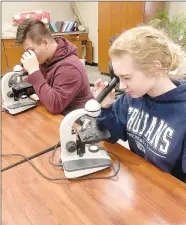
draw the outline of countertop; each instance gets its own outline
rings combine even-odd
[[[73,35],[80,34],[86,34],[89,32],[67,32],[63,33],[52,33],[53,36],[64,35],[72,35],[75,34]],[[14,33],[2,33],[1,39],[15,39],[16,38],[16,34]]]

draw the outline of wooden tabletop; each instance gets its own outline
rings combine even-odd
[[[2,154],[9,154],[14,153],[25,154],[26,156],[30,156],[54,145],[59,141],[59,127],[63,117],[62,115],[52,115],[48,113],[45,107],[38,103],[37,107],[29,110],[20,114],[14,115],[9,114],[5,112],[2,113]],[[3,157],[2,162],[2,168],[16,162],[23,159],[16,157],[11,158],[7,157]]]
[[[3,172],[2,173],[2,224],[7,225],[93,225],[186,225],[186,184],[163,172],[137,155],[124,148],[118,144],[114,145],[104,142],[102,144],[106,150],[116,153],[120,159],[121,167],[119,173],[115,178],[107,180],[59,181],[48,181],[42,177],[26,162]],[[25,113],[15,116],[13,116],[3,113],[2,117],[3,129],[2,133],[3,149],[3,153],[23,153],[29,155],[55,144],[59,139],[59,127],[62,116],[52,116],[41,106],[38,107]],[[63,169],[53,167],[48,161],[52,151],[31,160],[43,174],[51,178],[64,177]],[[112,169],[107,169],[103,171],[95,173],[94,176],[107,176],[113,173]],[[57,161],[59,158],[59,154],[60,148],[55,156]],[[116,166],[116,161],[113,157],[114,166]],[[10,158],[12,163],[12,161],[17,159]],[[6,161],[6,164],[11,162]]]
[[[103,145],[107,150],[115,152],[119,157],[121,161],[121,168],[117,177],[109,180],[62,181],[52,182],[41,177],[27,162],[2,173],[2,217],[3,225],[15,225],[19,224],[30,225],[60,225],[150,225],[182,225],[186,224],[186,186],[185,184],[169,175],[162,172],[138,156],[117,144],[115,145],[104,143]],[[52,153],[51,152],[31,160],[46,176],[55,178],[64,176],[62,169],[55,168],[48,163],[48,158]],[[106,176],[112,173],[111,168],[95,174],[95,176]]]

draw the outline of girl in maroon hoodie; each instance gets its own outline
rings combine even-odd
[[[25,70],[29,73],[28,77],[26,81],[32,84],[35,92],[38,96],[40,100],[46,107],[50,113],[55,114],[61,113],[64,115],[71,111],[79,108],[83,108],[86,102],[93,97],[89,87],[88,77],[83,64],[77,56],[77,51],[75,46],[63,38],[53,38],[50,32],[43,22],[36,20],[26,19],[18,26],[16,37],[16,42],[23,45],[24,54],[22,56],[21,61]]]

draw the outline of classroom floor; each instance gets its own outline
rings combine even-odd
[[[100,78],[105,81],[109,81],[110,79],[109,75],[103,75],[99,72],[98,67],[86,65],[85,67],[87,71],[89,79],[89,82],[92,83],[93,83]]]

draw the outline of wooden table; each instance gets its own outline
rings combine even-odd
[[[47,148],[56,144],[59,140],[59,127],[63,117],[62,115],[52,115],[48,113],[45,107],[44,108],[39,102],[37,107],[23,113],[15,115],[11,115],[5,112],[2,113],[2,154],[20,153],[29,156],[39,152]],[[3,157],[2,162],[2,168],[16,162],[23,159],[22,158],[12,157],[14,158]]]
[[[158,169],[138,156],[122,147],[118,144],[113,145],[105,142],[103,145],[106,149],[117,154],[121,161],[121,168],[117,177],[110,180],[61,181],[51,182],[41,177],[27,162],[19,165],[2,173],[2,225],[8,225],[80,225],[178,225],[186,225],[186,185],[168,174],[162,172]],[[32,161],[47,177],[64,177],[63,171],[59,168],[55,168],[48,163],[48,158],[53,153],[49,152],[34,159]],[[55,116],[50,116],[40,108],[33,110],[36,111],[34,119],[46,117],[44,129],[48,136],[52,135],[59,121]],[[97,173],[94,176],[106,176],[112,173],[111,168]],[[48,129],[48,125],[51,119],[57,122],[52,123],[54,128]],[[21,120],[23,125],[28,123],[24,115],[25,120]],[[56,139],[53,144],[59,139],[55,135]],[[33,126],[37,125],[32,121]],[[15,134],[12,138],[16,138]],[[15,150],[19,153],[18,149]]]

